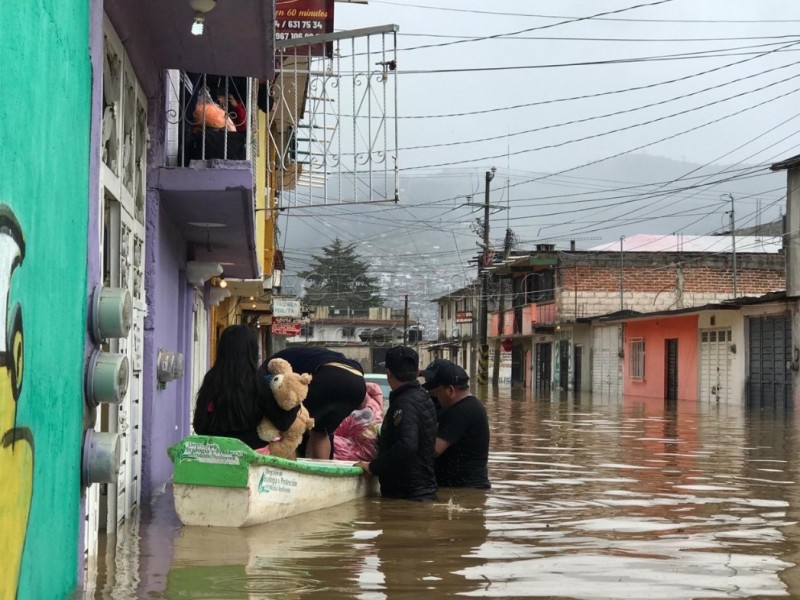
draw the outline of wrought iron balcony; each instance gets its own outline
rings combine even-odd
[[[255,129],[257,122],[257,87],[251,78],[210,75],[170,70],[167,75],[167,103],[164,116],[167,129],[164,165],[155,170],[151,180],[160,193],[161,204],[177,225],[195,260],[225,263],[225,276],[238,279],[257,279],[261,277],[256,238],[255,193],[257,186],[257,144],[262,137]]]
[[[167,166],[188,167],[194,161],[220,160],[249,161],[255,154],[253,143],[257,121],[254,117],[256,105],[257,87],[250,78],[221,76],[178,71],[169,71],[167,83]]]

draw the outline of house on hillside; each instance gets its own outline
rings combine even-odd
[[[536,389],[587,390],[602,386],[607,394],[619,394],[623,388],[618,360],[624,352],[623,331],[619,323],[598,319],[611,313],[668,311],[719,303],[734,297],[731,239],[714,236],[633,236],[624,241],[622,251],[603,246],[586,251],[556,251],[553,245],[541,244],[530,254],[489,268],[493,275],[510,279],[512,288],[511,308],[504,311],[502,331],[498,312],[491,314],[490,341],[499,339],[512,351],[512,380]],[[758,296],[784,287],[784,262],[779,238],[737,238],[736,275],[737,295]]]

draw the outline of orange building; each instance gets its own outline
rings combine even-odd
[[[676,316],[660,315],[627,320],[624,330],[623,359],[624,394],[647,398],[657,398],[671,400],[698,400],[698,314]]]

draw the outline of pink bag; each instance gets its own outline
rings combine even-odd
[[[361,406],[345,418],[336,430],[334,436],[334,458],[338,460],[363,461],[370,461],[376,456],[376,439],[382,420],[383,395],[378,385],[367,381],[367,393]]]

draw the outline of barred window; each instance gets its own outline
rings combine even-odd
[[[345,339],[350,339],[355,337],[355,327],[353,326],[346,326],[341,329],[342,333],[342,337]]]
[[[629,375],[630,379],[635,379],[642,380],[645,376],[645,343],[643,339],[631,339],[629,342]]]

